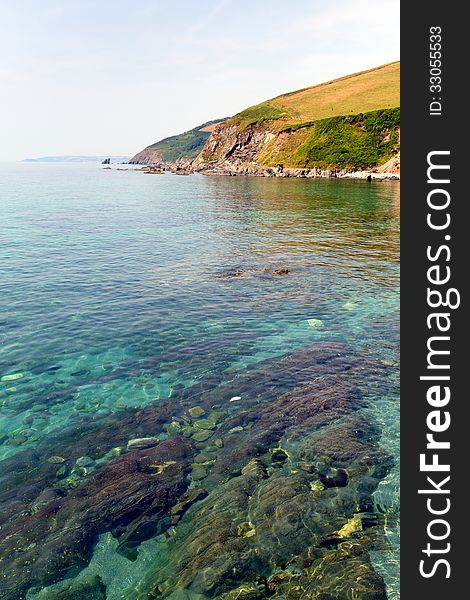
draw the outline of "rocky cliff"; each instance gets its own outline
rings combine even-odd
[[[366,177],[372,174],[378,177],[399,176],[399,62],[388,65],[282,96],[250,108],[215,126],[198,157],[192,163],[193,169],[204,172],[284,176],[349,176],[356,174]]]

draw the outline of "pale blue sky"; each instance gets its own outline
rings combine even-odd
[[[76,154],[130,155],[163,137],[181,132],[210,119],[234,114],[250,105],[282,93],[399,59],[399,0],[194,0],[0,0],[0,161],[45,155]]]

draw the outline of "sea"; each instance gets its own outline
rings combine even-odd
[[[67,445],[51,459],[46,448],[65,431],[78,431],[89,422],[108,428],[109,443],[101,452],[128,452],[112,440],[120,426],[108,427],[113,416],[154,406],[176,407],[182,393],[197,406],[201,389],[215,393],[228,382],[233,390],[247,373],[257,373],[261,366],[276,371],[276,360],[322,343],[339,345],[386,366],[386,385],[369,389],[361,413],[377,428],[379,448],[392,460],[372,495],[381,533],[369,554],[375,570],[384,578],[389,600],[399,598],[399,182],[334,179],[293,179],[163,174],[150,174],[124,165],[107,169],[96,163],[6,163],[0,165],[0,474],[12,469],[22,474],[11,480],[4,506],[14,520],[13,504],[27,496],[33,502],[28,472],[12,466],[33,458],[36,470],[49,460],[57,475],[41,479],[41,488],[60,489],[62,499],[105,466],[99,449],[79,462],[81,470],[69,462]],[[131,597],[125,591],[137,586],[145,569],[151,568],[157,544],[170,543],[168,535],[181,526],[175,523],[165,532],[157,531],[138,547],[139,560],[118,553],[112,532],[99,530],[90,554],[78,569],[62,574],[69,577],[98,572],[106,586],[108,600]],[[236,392],[228,399],[221,392],[218,417],[205,426],[219,429],[227,406],[232,417],[245,409]],[[160,433],[160,440],[167,439],[191,422],[183,419]],[[272,398],[284,393],[290,382],[272,377]],[[39,587],[30,587],[27,598],[46,597]],[[199,471],[194,486],[204,487],[204,474]]]

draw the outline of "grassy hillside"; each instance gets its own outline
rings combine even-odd
[[[397,108],[400,104],[400,62],[393,63],[324,83],[282,95],[244,110],[232,119],[237,122],[246,124],[261,121],[282,119],[291,123],[303,123],[327,118],[335,116],[354,115],[386,108]]]
[[[152,144],[149,148],[158,152],[164,161],[171,162],[175,162],[181,159],[190,159],[195,158],[202,148],[212,132],[213,127],[224,119],[210,121],[181,134],[169,137]]]
[[[360,170],[373,168],[385,164],[399,152],[400,96],[400,63],[397,62],[283,95],[251,107],[227,120],[217,128],[195,163],[230,167],[238,164],[241,170],[249,163],[264,167],[339,169]]]

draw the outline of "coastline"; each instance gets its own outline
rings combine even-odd
[[[142,171],[148,174],[160,174],[165,171],[169,171],[179,175],[188,175],[197,173],[208,176],[244,176],[290,178],[333,178],[384,181],[391,180],[400,181],[400,170],[391,171],[378,169],[357,171],[348,169],[321,169],[269,167],[262,167],[253,163],[229,164],[225,163],[221,165],[201,165],[193,168],[190,164],[175,164],[161,163],[155,164],[142,165]]]
[[[209,176],[222,175],[229,176],[246,175],[262,177],[295,178],[337,178],[352,179],[375,180],[400,180],[400,173],[388,171],[382,172],[374,171],[370,170],[356,171],[345,169],[323,169],[317,168],[313,169],[291,168],[275,168],[255,166],[250,165],[246,166],[241,165],[227,168],[225,165],[223,168],[215,167],[216,168],[188,169],[189,172],[197,172]]]

